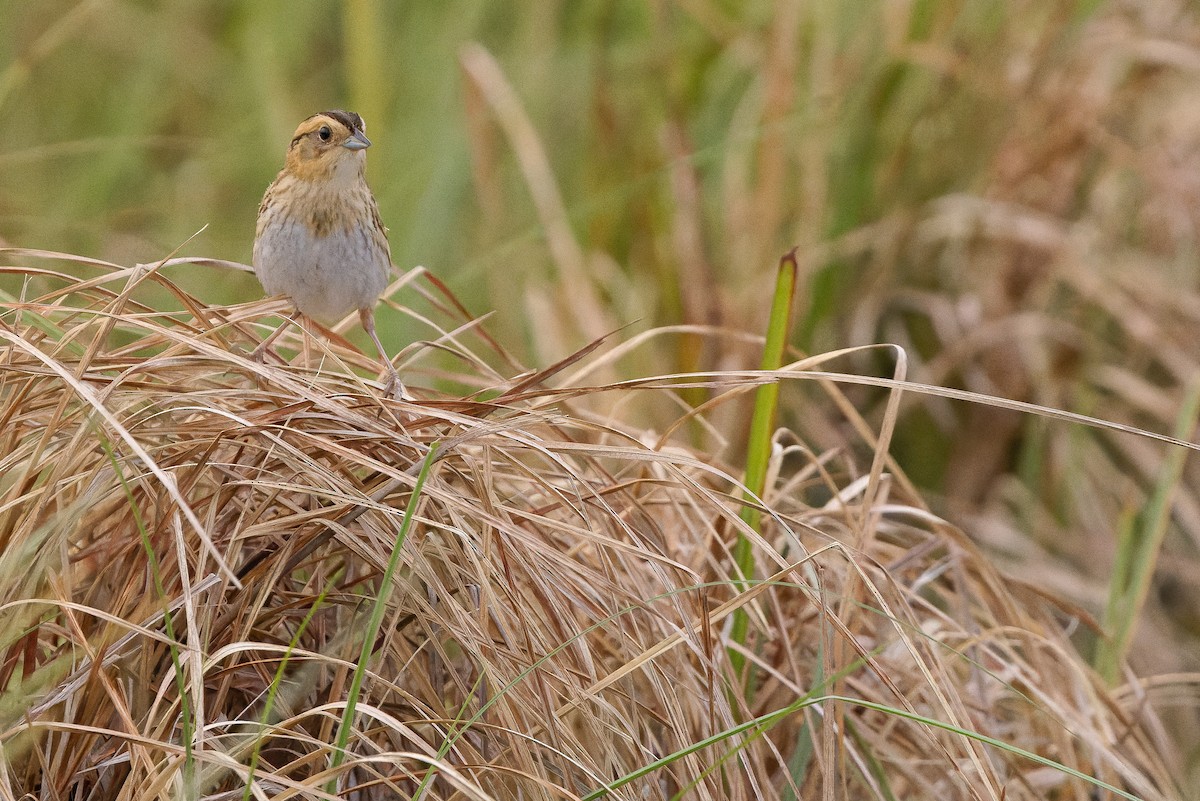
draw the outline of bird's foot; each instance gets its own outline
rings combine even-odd
[[[396,400],[409,401],[414,401],[415,397],[410,394],[400,379],[398,372],[393,368],[389,372],[387,381],[384,388],[384,394],[391,397]]]

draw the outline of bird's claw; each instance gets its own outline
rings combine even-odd
[[[412,401],[416,398],[410,394],[400,379],[399,374],[394,369],[389,372],[388,380],[384,388],[384,394],[391,397],[395,400],[406,401]]]

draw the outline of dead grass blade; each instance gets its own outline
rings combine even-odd
[[[846,444],[820,451],[789,431],[776,431],[761,492],[746,494],[738,462],[622,416],[656,404],[713,427],[722,402],[778,381],[785,402],[798,387],[866,383],[888,390],[1008,404],[904,381],[817,370],[853,351],[817,355],[781,370],[667,374],[589,387],[572,382],[626,347],[586,349],[545,372],[520,369],[449,299],[423,318],[442,348],[414,348],[409,369],[444,376],[452,386],[510,386],[501,403],[442,398],[397,403],[356,372],[373,366],[346,341],[322,342],[320,363],[257,364],[246,357],[279,303],[209,308],[160,275],[117,270],[123,283],[44,272],[36,297],[0,306],[0,753],[0,793],[13,798],[54,786],[65,797],[267,797],[428,798],[790,799],[798,797],[1017,799],[1082,796],[1103,786],[1146,801],[1173,798],[1173,773],[1153,710],[1127,686],[1109,690],[1073,647],[1063,606],[1001,574],[964,534],[929,511],[891,463],[866,415],[845,425]],[[732,650],[754,668],[754,693],[736,693]],[[744,537],[761,574],[741,577],[732,554]],[[180,310],[153,312],[141,295],[168,287]],[[1010,407],[1123,432],[1130,428],[1019,404]],[[721,391],[692,408],[678,392],[689,385]],[[419,471],[437,441],[437,460],[413,507]],[[762,514],[756,530],[740,518],[748,503]],[[733,639],[730,620],[745,611],[745,636]]]

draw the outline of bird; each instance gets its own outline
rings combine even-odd
[[[410,398],[375,329],[374,307],[388,283],[391,266],[390,249],[376,200],[365,178],[365,150],[371,145],[360,114],[332,109],[312,115],[299,124],[289,144],[283,169],[266,190],[258,211],[252,262],[255,273],[268,295],[287,295],[296,312],[254,350],[253,357],[261,363],[270,345],[290,322],[304,317],[327,326],[356,310],[389,375],[384,393],[400,398]]]

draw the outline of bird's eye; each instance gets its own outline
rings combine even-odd
[[[331,137],[331,131],[330,126],[324,125],[318,129],[317,133],[319,138],[323,141],[329,141]]]

